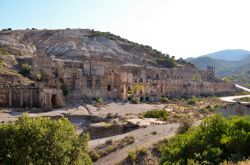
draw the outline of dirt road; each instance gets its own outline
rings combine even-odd
[[[234,100],[246,97],[250,97],[250,95],[235,95],[237,96],[232,96],[220,97],[219,99],[222,101],[231,103],[236,102],[238,102]],[[250,89],[247,88],[239,85],[237,84],[235,84],[235,87],[243,90],[247,92],[250,92]],[[240,102],[243,103],[249,103],[247,102]]]
[[[145,128],[138,129],[125,134],[120,135],[107,138],[93,140],[89,142],[89,145],[91,149],[92,149],[99,144],[103,143],[107,140],[117,140],[129,135],[133,135],[135,138],[135,142],[132,144],[127,146],[100,159],[96,162],[93,164],[98,165],[111,165],[118,163],[127,157],[129,149],[130,150],[134,150],[137,148],[146,147],[146,148],[151,146],[155,143],[161,140],[175,135],[176,128],[177,129],[180,125],[176,123],[174,124],[158,125],[152,126]],[[155,130],[156,134],[152,134]]]

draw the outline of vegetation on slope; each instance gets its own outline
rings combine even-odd
[[[229,119],[226,119],[220,115],[214,115],[214,116],[207,118],[201,122],[201,124],[195,128],[191,129],[183,134],[179,134],[166,143],[162,149],[162,155],[160,163],[165,165],[170,164],[176,163],[181,164],[185,164],[193,162],[204,164],[218,164],[226,160],[229,160],[235,162],[245,159],[250,156],[250,122],[249,117],[233,117]]]
[[[58,121],[47,118],[31,118],[26,114],[18,118],[15,124],[0,124],[0,164],[85,164],[92,164],[88,154],[87,147],[88,136],[84,134],[85,135],[79,136],[76,132],[74,126],[66,119],[59,119]]]

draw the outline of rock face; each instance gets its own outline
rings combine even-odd
[[[74,100],[94,98],[149,101],[157,101],[164,96],[172,96],[176,97],[192,95],[210,94],[230,92],[234,91],[234,85],[219,80],[214,76],[215,68],[210,66],[204,71],[198,70],[188,63],[184,61],[180,60],[175,61],[174,58],[167,56],[156,50],[148,46],[140,45],[109,33],[105,33],[84,29],[67,29],[65,30],[26,30],[8,31],[0,32],[0,106],[7,106],[24,107],[23,103],[17,104],[11,104],[17,100],[25,100],[30,107],[41,107],[45,109],[50,109],[53,107],[60,107],[64,105],[64,96],[68,102]],[[28,89],[30,94],[22,95],[22,91]],[[22,90],[15,90],[21,92],[12,92],[17,88]]]
[[[147,61],[149,65],[153,64],[156,65],[156,61],[158,57],[152,55],[153,53],[163,55],[159,52],[156,53],[152,51],[151,54],[147,49],[151,51],[149,47],[142,47],[124,39],[116,38],[112,35],[106,35],[110,33],[105,33],[97,32],[92,30],[84,29],[67,29],[65,30],[24,30],[10,31],[0,32],[0,44],[3,49],[12,53],[12,54],[19,55],[31,56],[36,55],[43,55],[54,56],[57,58],[65,60],[80,60],[95,59],[99,61],[107,61],[111,62],[114,61],[124,63],[145,64]],[[102,35],[107,34],[104,36]]]

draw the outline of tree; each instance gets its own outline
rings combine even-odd
[[[218,114],[211,117],[204,119],[198,127],[189,129],[186,133],[177,135],[173,138],[169,140],[167,144],[165,144],[162,151],[162,155],[160,164],[173,164],[177,163],[182,164],[187,164],[188,160],[192,160],[199,163],[204,164],[219,164],[225,160],[236,161],[242,160],[250,156],[250,121],[248,116],[247,118],[241,117],[235,117],[227,119]]]
[[[87,165],[92,163],[87,153],[87,145],[88,135],[84,134],[80,137],[76,132],[74,126],[66,119],[64,118],[57,121],[52,119],[39,117],[40,118],[32,118],[27,116],[29,115],[24,114],[13,124],[0,124],[0,164],[82,164]]]

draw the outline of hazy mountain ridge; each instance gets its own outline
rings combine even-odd
[[[228,77],[236,82],[245,83],[246,83],[250,82],[250,56],[249,51],[245,50],[237,49],[233,50],[225,50],[213,53],[206,55],[200,56],[196,58],[187,58],[186,61],[188,61],[195,65],[197,67],[201,69],[205,69],[207,65],[212,66],[214,66],[216,70],[216,75],[219,77]]]
[[[202,56],[206,57],[210,57],[216,59],[224,60],[229,61],[239,61],[246,57],[250,55],[250,51],[245,50],[241,49],[226,49],[228,50],[223,50],[216,52],[205,55]]]

